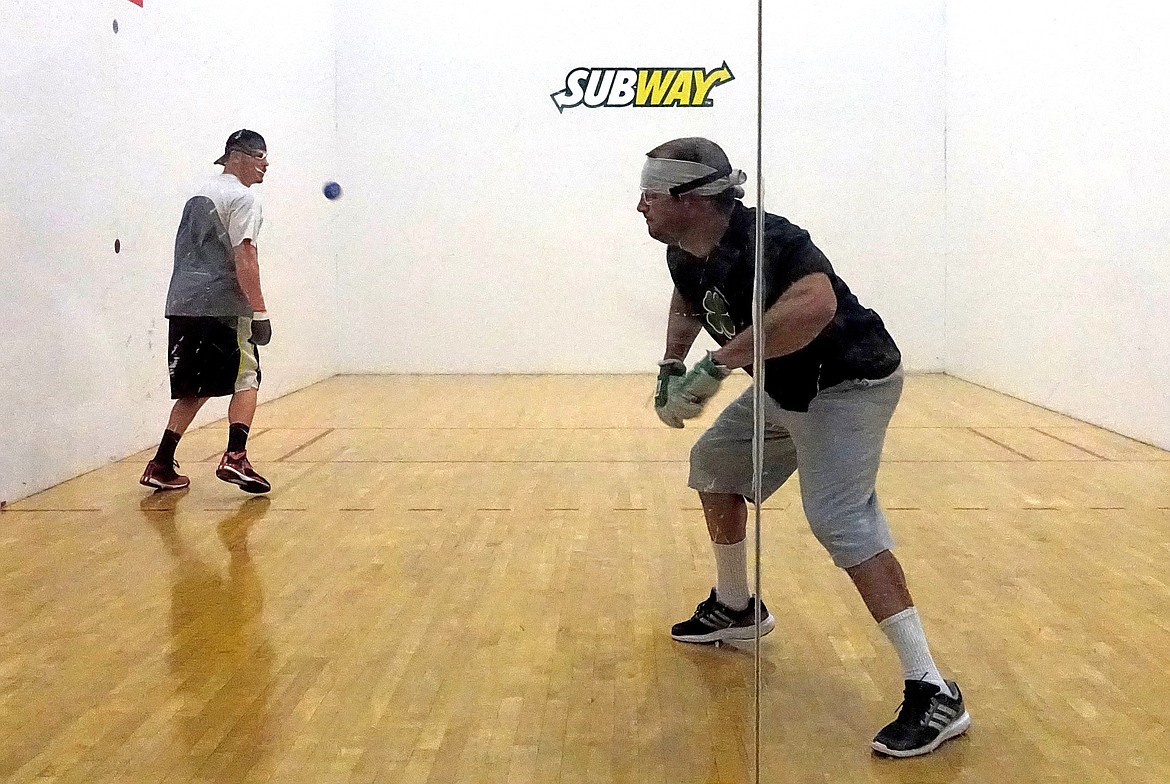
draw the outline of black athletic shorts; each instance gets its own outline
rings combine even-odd
[[[172,399],[227,396],[246,389],[260,387],[259,351],[250,340],[251,320],[247,318],[229,318],[170,316],[169,321],[169,374]]]

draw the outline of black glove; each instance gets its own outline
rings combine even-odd
[[[256,313],[251,323],[251,335],[250,339],[252,343],[258,346],[262,346],[266,345],[271,341],[272,334],[271,324],[266,313]]]

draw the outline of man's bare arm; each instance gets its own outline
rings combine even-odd
[[[699,316],[693,313],[691,308],[675,287],[671,300],[668,322],[665,359],[671,359],[684,360],[702,329],[702,322]]]
[[[251,239],[246,239],[233,250],[233,259],[239,285],[245,296],[249,305],[254,312],[265,312],[266,308],[260,284],[260,279],[257,249]]]
[[[811,343],[834,318],[836,311],[836,296],[828,276],[819,272],[804,276],[791,285],[785,292],[764,314],[764,358],[769,359],[793,353]],[[754,329],[749,327],[711,355],[714,361],[729,368],[739,368],[752,364],[754,357]]]

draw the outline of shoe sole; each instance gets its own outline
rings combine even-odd
[[[221,480],[236,485],[246,492],[257,494],[268,493],[271,489],[271,484],[263,484],[254,481],[227,468],[222,468],[216,470],[216,476]]]
[[[874,750],[882,754],[893,757],[904,758],[927,754],[935,750],[944,742],[965,733],[971,724],[970,714],[965,711],[963,715],[943,730],[936,739],[926,746],[907,750],[900,750],[890,749],[875,740],[871,745]]]
[[[701,644],[733,640],[738,641],[748,641],[756,639],[755,625],[744,627],[731,627],[713,631],[703,635],[688,635],[684,636],[672,634],[672,639],[682,642]],[[761,620],[760,631],[761,638],[775,629],[775,618],[770,614]]]
[[[150,479],[143,477],[140,481],[141,485],[162,491],[171,490],[185,489],[189,487],[190,481],[180,484],[168,484],[159,480]]]

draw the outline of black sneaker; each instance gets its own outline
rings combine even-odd
[[[716,590],[712,589],[710,597],[698,605],[694,614],[690,619],[674,625],[671,630],[671,635],[674,640],[695,643],[706,643],[727,640],[751,640],[755,638],[755,597],[752,597],[745,609],[740,611],[733,610],[717,600]],[[760,603],[761,617],[760,636],[768,633],[775,627],[775,620],[762,602]]]
[[[883,754],[896,757],[907,757],[926,754],[932,751],[945,741],[963,733],[970,727],[971,719],[965,708],[961,692],[954,681],[945,681],[955,697],[945,693],[936,685],[923,681],[905,681],[904,700],[897,718],[879,732],[872,742],[872,748]]]

